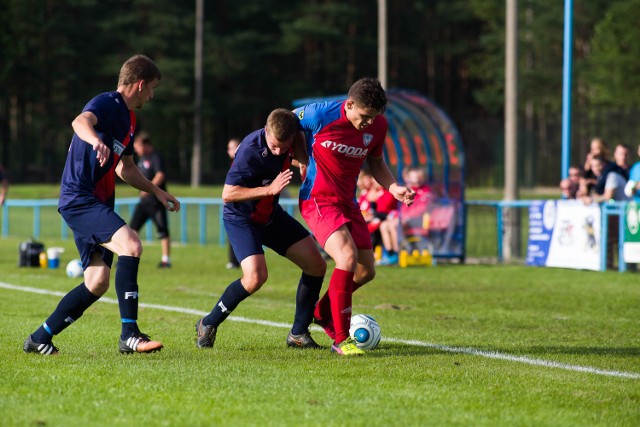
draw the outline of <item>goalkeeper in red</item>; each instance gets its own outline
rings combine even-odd
[[[356,203],[356,182],[361,168],[366,160],[373,177],[398,200],[408,205],[413,202],[414,191],[397,184],[383,157],[383,148],[388,126],[384,116],[387,100],[385,92],[378,79],[362,78],[351,86],[346,100],[311,104],[294,110],[305,133],[309,161],[305,171],[305,179],[300,190],[300,211],[319,243],[335,262],[335,268],[330,280],[328,291],[317,303],[314,313],[314,319],[334,341],[331,350],[343,356],[362,355],[362,351],[349,336],[349,329],[352,312],[352,293],[375,277],[374,258],[372,244],[366,223]]]

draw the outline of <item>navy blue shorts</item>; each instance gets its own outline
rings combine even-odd
[[[60,208],[59,211],[61,215],[74,234],[75,241],[82,263],[84,270],[90,265],[91,259],[94,252],[99,252],[106,265],[111,268],[113,261],[113,253],[99,244],[110,241],[114,233],[126,224],[124,220],[114,212],[112,208],[100,202],[96,202],[90,204]]]
[[[251,255],[264,254],[263,245],[270,248],[280,255],[284,257],[289,247],[310,235],[310,234],[300,223],[283,210],[279,210],[273,214],[272,221],[265,225],[257,224],[246,220],[235,218],[231,219],[224,215],[224,224],[230,243],[239,262]]]

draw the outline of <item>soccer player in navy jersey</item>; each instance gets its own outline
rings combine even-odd
[[[352,310],[352,293],[375,276],[374,258],[370,233],[355,200],[357,177],[366,159],[372,177],[398,200],[408,205],[412,203],[414,194],[411,189],[397,184],[382,155],[388,126],[384,115],[387,102],[385,91],[377,79],[364,78],[355,82],[349,90],[347,100],[311,104],[294,110],[304,130],[309,161],[306,170],[306,177],[300,190],[300,211],[319,243],[335,262],[328,289],[315,308],[314,319],[334,341],[331,350],[341,355],[349,356],[364,354],[349,336],[349,329]]]
[[[132,142],[136,124],[134,109],[140,108],[152,98],[161,78],[160,70],[151,59],[143,55],[134,55],[121,66],[117,90],[100,94],[89,101],[72,123],[74,132],[62,177],[58,210],[73,232],[84,270],[84,282],[65,295],[54,311],[41,326],[26,339],[23,346],[24,352],[51,355],[59,352],[52,342],[52,338],[81,317],[85,310],[101,297],[108,289],[114,252],[118,255],[115,280],[122,325],[119,347],[121,353],[146,353],[160,350],[164,344],[152,340],[138,328],[138,266],[143,247],[137,235],[114,211],[116,175],[133,187],[152,194],[170,211],[179,211],[180,203],[173,196],[144,178],[133,161]]]
[[[226,178],[222,196],[224,203],[223,219],[226,231],[242,271],[242,277],[229,284],[209,314],[196,322],[196,343],[199,348],[211,348],[214,344],[218,327],[242,301],[260,289],[267,279],[268,274],[263,245],[268,247],[290,260],[302,270],[296,294],[296,308],[293,326],[286,339],[287,345],[294,348],[321,348],[310,335],[308,328],[312,321],[314,308],[319,296],[326,268],[326,264],[309,232],[283,209],[278,202],[280,194],[291,181],[292,175],[290,168],[292,159],[301,160],[306,163],[303,140],[294,141],[299,133],[297,117],[290,111],[280,108],[271,112],[267,119],[266,126],[247,135],[238,147],[232,164]]]

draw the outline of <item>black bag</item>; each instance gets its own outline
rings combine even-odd
[[[39,257],[41,252],[43,252],[45,247],[42,243],[34,241],[31,239],[20,243],[19,248],[19,267],[40,267]]]

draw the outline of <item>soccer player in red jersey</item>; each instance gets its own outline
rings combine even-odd
[[[352,310],[352,293],[375,277],[373,248],[367,226],[355,200],[357,178],[365,159],[375,180],[386,189],[398,200],[408,205],[412,203],[414,195],[413,191],[397,183],[383,158],[383,148],[388,126],[384,116],[387,100],[385,92],[378,79],[362,78],[351,86],[346,100],[311,104],[294,110],[299,119],[305,134],[309,160],[304,170],[305,179],[300,190],[300,208],[302,215],[322,247],[334,260],[336,265],[330,280],[328,291],[319,301],[314,312],[314,318],[334,341],[331,350],[339,354],[347,356],[364,354],[349,336],[349,329]]]

